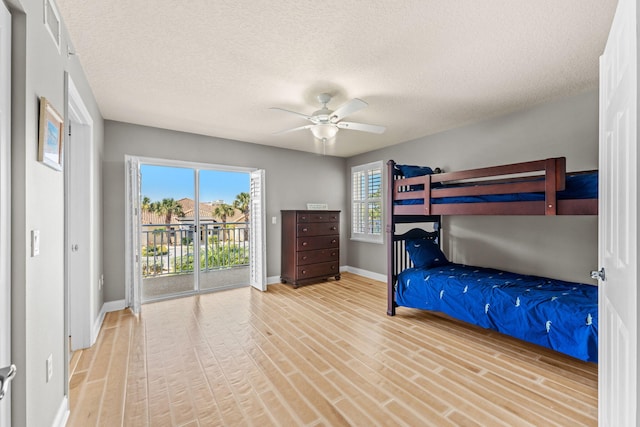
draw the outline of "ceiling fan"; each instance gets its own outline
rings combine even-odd
[[[322,108],[309,115],[292,111],[277,107],[271,107],[271,109],[278,110],[303,117],[312,123],[307,125],[281,131],[274,134],[282,134],[304,129],[310,129],[315,138],[324,143],[332,141],[339,129],[347,129],[380,134],[384,132],[386,128],[382,126],[352,122],[341,121],[343,118],[360,110],[368,106],[366,102],[360,99],[355,98],[343,104],[333,111],[327,108],[327,104],[332,100],[332,95],[326,93],[322,93],[317,96],[317,100],[322,104]]]

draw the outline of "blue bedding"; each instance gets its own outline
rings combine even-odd
[[[413,268],[405,270],[399,275],[396,290],[396,303],[401,306],[442,312],[458,319],[556,350],[585,361],[598,362],[598,286],[523,275],[496,270],[450,263],[444,266],[422,269]]]
[[[565,182],[565,190],[557,192],[557,198],[560,200],[575,199],[593,199],[598,197],[598,172],[584,173],[572,175],[567,174]],[[534,193],[522,193],[475,196],[432,198],[431,203],[436,204],[467,203],[484,202],[537,201],[544,200],[546,195],[542,192]],[[423,199],[396,200],[395,204],[402,205],[406,205],[423,204]],[[422,190],[423,185],[416,185],[411,188],[417,190]]]

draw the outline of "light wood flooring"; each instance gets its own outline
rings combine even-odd
[[[91,348],[74,354],[71,362],[70,397],[71,415],[67,426],[321,426],[426,425],[499,426],[597,425],[597,366],[479,328],[422,311],[400,308],[396,317],[386,316],[386,289],[385,284],[348,273],[339,281],[328,281],[295,289],[285,284],[270,285],[266,293],[244,288],[144,305],[139,317],[124,311],[108,313],[96,344]]]

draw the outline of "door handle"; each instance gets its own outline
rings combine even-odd
[[[604,267],[599,270],[595,270],[591,271],[591,278],[596,280],[599,279],[603,281],[607,280],[606,279],[605,271]]]
[[[14,364],[0,369],[0,401],[4,398],[10,382],[14,377],[17,370]]]

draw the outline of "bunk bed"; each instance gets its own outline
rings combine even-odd
[[[597,362],[598,294],[597,286],[451,263],[440,249],[441,237],[441,216],[446,215],[597,215],[597,171],[567,173],[565,157],[447,173],[435,173],[427,166],[397,165],[392,159],[388,163],[387,219],[388,296],[387,315],[394,316],[398,306],[441,312],[457,319],[547,347],[585,361]],[[431,232],[416,227],[402,234],[396,234],[396,224],[432,223]]]

